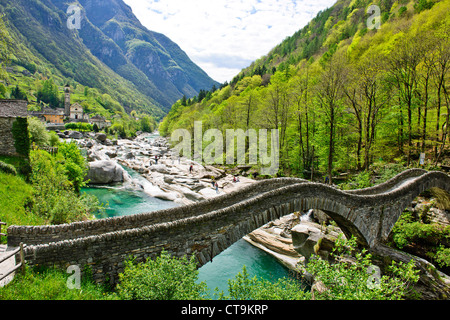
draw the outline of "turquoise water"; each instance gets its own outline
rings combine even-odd
[[[247,271],[251,277],[258,276],[256,277],[275,281],[281,277],[289,276],[289,270],[282,265],[273,257],[242,239],[213,259],[213,261],[208,263],[199,269],[199,281],[205,281],[212,294],[216,287],[227,295],[227,284],[228,280],[233,278],[246,266]],[[97,218],[103,218],[129,215],[155,211],[178,206],[178,204],[151,197],[142,191],[125,188],[121,186],[115,187],[107,187],[85,188],[81,191],[96,196],[101,203],[107,204],[105,214],[96,214]],[[137,173],[132,170],[125,168],[133,178],[138,180],[143,178]]]
[[[100,219],[104,218],[122,216],[151,212],[178,206],[178,205],[170,201],[166,201],[151,197],[142,191],[122,188],[123,189],[104,187],[99,187],[95,188],[83,188],[82,191],[88,194],[95,195],[99,200],[99,201],[105,205],[105,213],[96,213],[96,218]]]
[[[241,239],[219,255],[214,258],[213,261],[208,263],[199,269],[199,282],[205,281],[212,294],[216,286],[220,292],[228,293],[228,280],[234,278],[238,273],[242,271],[244,264],[251,279],[255,276],[266,279],[271,281],[275,281],[280,278],[289,276],[289,270],[279,263],[275,258],[263,251],[253,246],[243,239]]]

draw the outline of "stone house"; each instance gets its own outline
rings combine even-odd
[[[105,117],[98,115],[96,115],[90,118],[90,122],[92,125],[97,124],[97,126],[99,129],[103,129],[106,127],[107,127],[111,126],[111,122],[107,120],[106,119]]]
[[[50,108],[46,108],[41,111],[34,111],[29,113],[30,116],[39,118],[42,121],[53,124],[64,124],[64,109],[62,108],[52,109]]]
[[[27,118],[27,108],[28,102],[24,100],[0,100],[0,155],[16,155],[17,153],[15,146],[15,142],[14,137],[12,131],[13,124],[17,118]]]
[[[56,108],[58,109],[45,109],[43,115],[44,119],[45,117],[46,122],[54,124],[64,124],[64,109],[60,108]]]
[[[70,106],[70,119],[73,120],[82,120],[84,116],[84,112],[83,108],[80,104],[76,103]]]

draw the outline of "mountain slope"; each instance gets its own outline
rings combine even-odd
[[[191,97],[195,95],[202,89],[208,89],[217,84],[207,74],[191,61],[189,57],[177,45],[164,35],[150,31],[143,26],[133,14],[130,7],[121,0],[104,1],[100,0],[79,0],[86,12],[87,19],[108,38],[105,40],[94,35],[90,28],[83,29],[83,23],[80,31],[80,35],[87,46],[94,54],[119,74],[142,88],[150,87],[155,100],[161,104],[167,110],[177,100],[184,95]],[[149,80],[150,85],[144,84],[139,79],[135,79],[135,74],[143,73]],[[116,46],[112,45],[109,40],[113,41]]]
[[[204,131],[211,129],[276,129],[280,132],[280,174],[298,174],[310,179],[311,174],[326,174],[331,182],[334,175],[351,170],[368,169],[379,162],[388,161],[412,165],[424,152],[430,164],[450,163],[449,150],[450,94],[450,0],[375,0],[339,0],[330,8],[320,13],[307,25],[237,75],[229,85],[225,85],[215,92],[204,93],[193,99],[177,101],[160,126],[161,134],[168,135],[178,128],[193,130],[195,121],[202,121]],[[373,3],[381,9],[381,29],[370,29],[368,9]],[[262,167],[255,164],[256,171]]]
[[[53,73],[68,79],[73,79],[83,85],[98,89],[109,94],[120,102],[127,111],[134,109],[144,110],[158,117],[166,113],[173,103],[184,95],[191,96],[197,94],[200,89],[209,88],[216,84],[207,74],[194,64],[178,46],[162,35],[150,31],[143,27],[126,4],[121,0],[82,0],[78,2],[61,0],[0,0],[0,8],[9,31],[13,38],[10,48],[11,61],[44,66],[48,77]],[[82,21],[80,30],[68,30],[66,23],[69,16],[66,12],[70,4],[78,5],[82,10]]]

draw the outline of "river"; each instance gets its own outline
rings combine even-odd
[[[212,294],[216,286],[221,291],[227,292],[227,284],[229,280],[242,271],[244,264],[251,277],[257,276],[257,277],[275,281],[279,278],[284,277],[289,275],[289,270],[282,265],[272,256],[241,239],[236,243],[199,269],[199,281],[205,281]],[[97,214],[96,218],[100,219],[104,218],[136,214],[160,210],[178,206],[175,202],[161,200],[151,197],[141,190],[137,190],[121,185],[113,186],[109,186],[90,188],[83,188],[82,192],[94,195],[98,198],[101,203],[107,204],[105,212],[101,214]],[[144,179],[135,171],[125,168],[132,177],[141,181]]]

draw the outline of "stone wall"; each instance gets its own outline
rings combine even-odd
[[[347,236],[355,235],[360,243],[372,247],[385,240],[403,211],[417,195],[433,187],[437,187],[450,193],[450,176],[439,172],[429,172],[386,193],[364,196],[347,193],[322,184],[308,183],[294,179],[274,179],[251,186],[243,191],[185,207],[176,208],[153,213],[59,226],[31,227],[9,227],[8,232],[8,244],[19,239],[28,245],[25,251],[25,259],[29,265],[56,265],[64,268],[69,265],[90,266],[96,281],[101,282],[108,280],[112,283],[117,282],[118,274],[123,271],[123,262],[133,255],[138,262],[157,256],[163,249],[173,256],[196,255],[199,265],[203,265],[245,235],[269,222],[291,213],[313,209],[319,209],[327,213],[338,225]],[[31,242],[47,237],[47,241],[40,244],[30,245]],[[94,234],[99,230],[110,230],[100,234]],[[54,234],[54,243],[49,237]],[[71,236],[71,239],[57,240]],[[129,227],[124,227],[125,221]]]
[[[14,138],[12,132],[12,127],[13,123],[15,120],[15,118],[8,118],[0,117],[0,155],[12,155],[16,154],[16,151]]]

